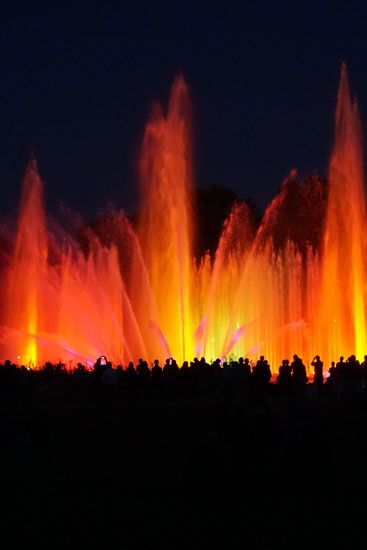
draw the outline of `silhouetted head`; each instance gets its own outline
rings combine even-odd
[[[264,356],[262,354],[260,357],[261,362],[262,361],[264,360]]]

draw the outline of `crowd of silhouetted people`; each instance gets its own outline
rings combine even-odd
[[[216,360],[210,363],[203,357],[194,359],[191,363],[185,361],[179,366],[174,358],[168,358],[162,365],[157,358],[151,365],[141,358],[134,364],[113,366],[105,356],[98,357],[92,369],[79,362],[73,369],[60,362],[56,364],[48,362],[36,369],[17,365],[8,360],[0,366],[0,397],[30,396],[37,399],[95,399],[104,398],[130,401],[146,399],[174,399],[197,398],[254,399],[266,397],[281,398],[340,398],[346,395],[367,395],[367,354],[360,363],[354,354],[346,359],[340,357],[338,363],[332,362],[329,368],[324,369],[324,365],[319,356],[315,356],[311,363],[312,371],[309,375],[305,365],[299,356],[293,355],[292,361],[284,359],[274,375],[267,359],[263,355],[254,363],[247,358],[227,361]]]

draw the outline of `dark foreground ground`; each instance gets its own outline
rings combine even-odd
[[[2,504],[6,511],[0,525],[10,527],[14,537],[21,533],[28,540],[35,536],[49,542],[72,543],[78,535],[86,545],[115,531],[120,548],[159,548],[166,545],[174,548],[179,545],[208,547],[219,541],[228,547],[272,548],[277,539],[281,544],[320,543],[317,547],[330,548],[334,538],[344,547],[357,547],[360,537],[354,526],[356,518],[348,519],[347,514],[359,501],[361,511],[365,509],[367,490],[367,400],[364,396],[337,400],[298,399],[288,400],[260,400],[254,403],[205,400],[150,402],[141,401],[129,403],[104,400],[94,403],[27,403],[3,402],[0,407],[1,493]],[[320,531],[327,540],[321,544]],[[196,531],[191,531],[192,521]]]

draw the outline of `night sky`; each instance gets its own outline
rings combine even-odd
[[[301,176],[316,173],[325,175],[332,145],[335,102],[341,61],[347,61],[353,89],[359,98],[363,125],[366,131],[367,99],[367,6],[343,2],[174,2],[163,4],[158,2],[90,1],[61,2],[32,1],[26,2],[1,2],[0,60],[1,76],[0,101],[0,214],[16,211],[21,179],[31,151],[35,152],[46,187],[47,209],[53,213],[62,201],[87,218],[93,217],[110,202],[129,211],[136,209],[138,152],[151,103],[158,99],[166,103],[173,78],[181,70],[188,83],[193,101],[195,180],[198,186],[219,184],[233,188],[242,198],[251,197],[262,207],[274,197],[281,182],[291,169],[297,168]]]

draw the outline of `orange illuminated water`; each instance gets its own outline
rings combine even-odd
[[[319,327],[319,349],[324,355],[333,356],[356,354],[360,358],[367,354],[366,321],[366,269],[367,265],[366,246],[366,210],[363,165],[362,139],[357,102],[351,100],[346,68],[343,64],[337,104],[335,143],[329,170],[329,191],[322,260],[322,277],[320,299],[322,322]]]
[[[101,230],[84,229],[82,244],[46,217],[43,199],[43,188],[35,161],[31,161],[25,175],[16,233],[3,272],[0,342],[0,358],[36,365],[46,360],[92,364],[99,355],[106,355],[115,365],[144,357],[150,361],[173,356],[180,362],[204,355],[208,360],[241,355],[256,359],[261,354],[266,356],[275,372],[283,359],[298,353],[307,364],[319,353],[326,364],[342,355],[356,354],[359,359],[367,352],[366,331],[366,213],[360,125],[357,105],[350,96],[346,69],[343,65],[337,104],[335,142],[329,167],[328,188],[316,177],[299,184],[293,172],[284,182],[278,194],[267,208],[259,228],[254,223],[252,213],[246,204],[235,204],[223,228],[215,255],[195,259],[195,189],[193,183],[191,151],[190,102],[183,77],[176,78],[166,112],[157,105],[145,130],[140,159],[140,208],[138,222],[133,227],[123,212],[112,212]]]

